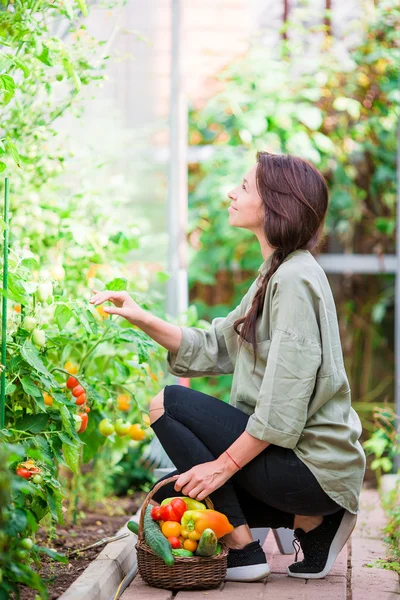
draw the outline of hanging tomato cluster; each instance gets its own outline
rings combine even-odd
[[[86,429],[88,424],[88,414],[90,411],[90,407],[86,405],[87,396],[84,388],[74,376],[78,371],[78,366],[68,361],[64,366],[65,370],[70,373],[66,383],[66,387],[71,390],[72,394],[75,399],[75,404],[80,407],[78,414],[74,415],[76,431],[79,433],[83,433]]]

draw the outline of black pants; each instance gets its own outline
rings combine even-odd
[[[297,457],[293,450],[271,444],[233,476],[222,486],[210,495],[216,510],[224,513],[235,527],[247,523],[250,527],[293,528],[294,515],[329,515],[341,508],[323,491],[315,477],[305,464]],[[196,465],[217,459],[244,431],[249,417],[240,410],[214,397],[180,385],[166,385],[164,393],[164,413],[151,426],[167,454],[177,469],[162,479],[178,473],[183,473]],[[159,503],[166,497],[183,495],[174,491],[174,482],[159,489],[153,497]]]

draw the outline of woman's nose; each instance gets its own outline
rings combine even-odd
[[[234,200],[236,199],[236,195],[234,190],[232,190],[227,193],[229,194],[227,194],[230,199]]]

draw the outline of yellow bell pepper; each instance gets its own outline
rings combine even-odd
[[[185,502],[188,510],[206,510],[206,505],[189,497],[183,497],[177,496]],[[163,506],[170,503],[170,502],[176,498],[176,497],[165,498],[161,503],[161,506]]]
[[[181,520],[181,536],[191,539],[197,539],[195,538],[190,538],[189,535],[194,532],[201,535],[205,529],[209,528],[213,530],[218,538],[232,532],[234,528],[230,523],[227,517],[223,513],[209,509],[204,510],[189,510],[184,513]]]

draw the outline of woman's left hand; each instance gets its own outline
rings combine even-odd
[[[174,490],[182,493],[186,496],[196,499],[200,501],[220,487],[232,476],[233,472],[218,460],[208,462],[198,465],[181,474],[175,483]]]

